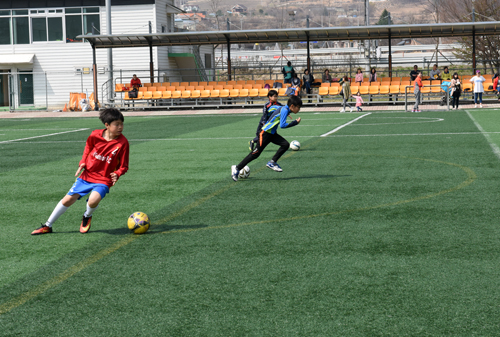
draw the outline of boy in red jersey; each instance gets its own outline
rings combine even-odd
[[[52,225],[75,201],[91,192],[87,202],[87,208],[83,216],[80,228],[80,233],[88,233],[90,229],[92,216],[93,213],[101,201],[109,191],[109,188],[115,184],[120,177],[127,172],[129,160],[129,145],[127,140],[122,134],[123,129],[124,117],[120,111],[116,109],[104,109],[99,116],[106,128],[93,131],[87,140],[82,159],[77,170],[75,175],[77,179],[65,197],[56,206],[46,223],[31,233],[33,235],[52,233]]]

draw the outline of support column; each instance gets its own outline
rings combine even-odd
[[[149,42],[150,60],[150,83],[154,83],[154,69],[153,56],[153,52],[152,41],[147,41]]]
[[[476,45],[475,30],[475,26],[473,26],[472,37],[472,59],[473,71],[473,75],[475,75],[476,67]]]
[[[226,38],[227,42],[227,58],[228,76],[228,81],[230,81],[232,80],[231,71],[231,56],[230,49],[231,43],[230,45],[230,40],[227,36]]]
[[[93,80],[94,96],[94,100],[95,106],[94,110],[97,111],[99,110],[98,103],[98,87],[97,74],[96,55],[96,49],[94,44],[92,44],[93,62],[93,67],[92,65],[93,71]]]
[[[388,54],[389,70],[389,77],[392,77],[392,57],[391,34],[391,30],[389,30],[388,37],[388,42],[389,50],[388,48],[389,56]]]
[[[308,68],[310,73],[311,71],[310,67],[311,69],[310,54],[310,38],[308,33],[307,36],[307,70]]]

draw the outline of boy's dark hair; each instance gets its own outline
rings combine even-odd
[[[291,61],[288,61],[287,64],[287,66],[291,66]]]
[[[269,90],[267,96],[268,97],[277,96],[278,94],[279,93],[275,90]]]
[[[297,96],[291,96],[288,101],[287,104],[289,107],[292,105],[299,107],[303,106],[301,105],[303,104],[301,98]]]
[[[105,109],[99,113],[99,118],[102,122],[104,124],[111,124],[113,121],[120,120],[124,123],[124,117],[122,113],[117,109],[113,108],[109,108]]]

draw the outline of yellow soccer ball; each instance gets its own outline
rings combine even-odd
[[[133,233],[138,234],[142,234],[146,232],[149,228],[150,226],[150,221],[148,215],[142,212],[135,212],[129,216],[127,226],[128,224],[128,227]]]

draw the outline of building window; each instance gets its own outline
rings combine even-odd
[[[83,16],[84,20],[83,22],[84,26],[83,31],[85,35],[92,34],[100,34],[100,20],[99,15],[85,15]]]
[[[48,40],[51,41],[63,41],[62,17],[50,17],[46,20],[48,20]]]
[[[34,42],[47,41],[47,31],[46,18],[32,18],[32,38]]]
[[[75,8],[32,9],[26,10],[0,10],[0,45],[12,44],[27,44],[35,42],[61,42],[65,40],[69,43],[74,42],[82,42],[82,39],[76,39],[76,36],[87,34],[100,34],[100,11],[99,7],[79,7]]]
[[[11,19],[10,17],[8,18],[0,18],[0,32],[5,32],[4,34],[0,34],[0,45],[6,45],[11,44],[11,38],[10,29]]]
[[[29,44],[30,42],[29,22],[29,18],[27,17],[14,17],[13,20],[13,39],[14,44]]]
[[[76,36],[81,35],[82,35],[82,16],[80,15],[66,15],[65,17],[66,29],[66,42],[82,42],[82,40],[80,39],[76,39]]]

